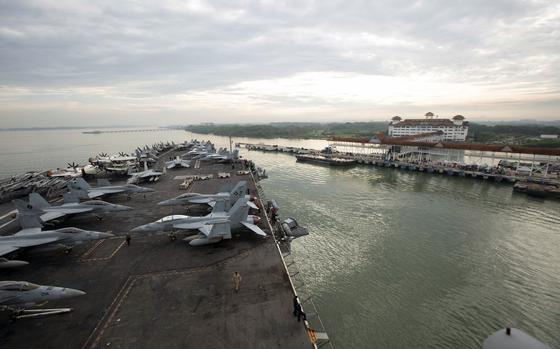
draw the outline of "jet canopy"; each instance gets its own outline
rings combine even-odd
[[[189,216],[185,215],[172,215],[161,218],[155,222],[159,223],[162,223],[172,221],[178,219],[182,219],[189,218]]]
[[[40,287],[41,286],[31,283],[27,282],[11,281],[2,281],[4,282],[0,282],[0,291],[28,291],[36,289]]]
[[[74,234],[86,232],[87,231],[78,228],[72,227],[68,227],[64,228],[61,228],[56,230],[57,232],[67,234]]]
[[[82,203],[82,204],[86,205],[95,206],[106,206],[111,205],[108,203],[103,201],[95,200],[90,200]]]

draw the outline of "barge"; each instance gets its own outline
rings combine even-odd
[[[323,164],[331,166],[348,166],[355,165],[356,161],[352,159],[348,159],[329,157],[318,155],[304,154],[299,155],[295,155],[298,162],[305,162]]]
[[[530,182],[526,181],[520,181],[515,183],[513,187],[514,191],[520,192],[524,193],[528,195],[546,198],[560,199],[560,187],[556,185]]]

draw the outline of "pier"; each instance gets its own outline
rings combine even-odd
[[[11,324],[6,314],[0,314],[0,348],[44,347],[61,348],[205,348],[314,348],[328,340],[323,330],[315,327],[318,316],[307,308],[310,300],[300,299],[311,320],[299,322],[293,317],[293,298],[296,293],[296,287],[267,217],[264,209],[259,211],[263,224],[262,229],[271,235],[265,239],[246,232],[235,233],[232,239],[204,247],[192,247],[180,239],[173,241],[166,235],[152,235],[132,234],[131,246],[126,246],[124,237],[133,227],[150,222],[170,214],[184,214],[184,207],[157,206],[156,202],[176,196],[185,191],[180,189],[181,180],[175,178],[214,173],[213,179],[193,182],[188,191],[214,194],[223,184],[246,180],[252,196],[256,196],[261,208],[263,191],[250,173],[238,174],[237,170],[243,170],[242,165],[210,164],[202,162],[198,168],[169,170],[159,181],[141,184],[156,190],[145,195],[137,195],[128,200],[123,196],[116,196],[106,200],[131,206],[134,210],[106,216],[100,221],[87,217],[72,217],[61,225],[101,231],[109,231],[117,236],[102,241],[76,246],[70,254],[24,256],[32,264],[21,269],[7,271],[2,278],[77,288],[88,293],[84,296],[52,303],[52,306],[72,307],[73,312],[61,316],[19,320]],[[240,272],[242,279],[239,293],[233,292],[232,275],[234,271]],[[193,207],[190,214],[206,214],[206,207]],[[11,208],[4,204],[0,213],[9,216]],[[219,179],[217,173],[231,172],[231,177]],[[11,226],[1,234],[14,233],[18,228]],[[166,154],[163,159],[183,153],[178,151]]]
[[[293,154],[319,154],[344,159],[353,160],[358,164],[443,175],[495,181],[494,182],[514,183],[518,181],[530,181],[542,183],[560,184],[560,150],[556,149],[537,148],[451,143],[397,142],[393,139],[385,142],[368,139],[334,138],[329,139],[330,153],[323,154],[318,150],[274,145],[241,143],[237,144],[249,150]],[[517,168],[505,169],[495,166],[483,165],[484,160],[499,161],[517,161]],[[528,166],[522,171],[518,165],[522,162],[526,162]],[[471,163],[465,162],[465,158],[469,158],[479,163]]]

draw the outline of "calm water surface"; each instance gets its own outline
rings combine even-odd
[[[560,202],[541,200],[512,193],[511,186],[468,179],[364,167],[344,170],[298,163],[289,155],[242,151],[267,170],[271,178],[262,182],[267,196],[278,201],[283,217],[292,216],[311,230],[311,236],[294,241],[293,252],[331,338],[337,348],[480,348],[485,337],[505,325],[513,325],[560,349]],[[181,131],[84,135],[79,131],[0,132],[0,178],[30,169],[63,167],[69,161],[84,163],[87,158],[101,152],[132,151],[136,146],[160,140],[184,141],[195,136]],[[233,141],[259,142],[320,148],[327,145],[322,141],[262,140],[237,138]],[[223,137],[196,135],[200,139],[211,139],[219,146],[226,146],[229,142]]]

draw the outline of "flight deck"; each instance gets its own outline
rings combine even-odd
[[[205,205],[192,206],[191,210],[178,206],[156,206],[158,202],[189,191],[201,193],[215,193],[224,185],[246,179],[252,196],[257,196],[256,184],[250,174],[236,175],[242,164],[211,164],[197,161],[197,166],[168,170],[158,181],[139,184],[154,189],[152,193],[108,197],[103,200],[130,206],[135,210],[103,215],[102,221],[91,215],[71,217],[56,227],[70,226],[114,233],[115,237],[76,246],[68,255],[62,251],[48,254],[22,254],[23,258],[31,264],[19,269],[1,271],[3,280],[23,280],[46,285],[60,285],[85,291],[85,296],[49,303],[48,307],[71,307],[74,311],[65,314],[10,321],[8,313],[0,313],[0,348],[80,348],[84,349],[113,348],[311,348],[312,344],[304,323],[296,320],[292,313],[293,290],[273,236],[264,238],[247,231],[233,233],[232,239],[212,245],[193,247],[183,240],[180,232],[174,241],[165,233],[154,234],[132,233],[130,246],[126,244],[125,235],[133,228],[171,214],[204,215],[209,210]],[[195,181],[186,189],[179,189],[185,177],[196,174],[213,175],[212,179]],[[237,271],[242,276],[239,292],[234,291],[232,276]],[[271,229],[263,215],[260,227],[269,234]],[[2,205],[2,216],[13,208],[8,205]],[[218,178],[218,173],[230,173],[230,178]],[[169,152],[165,157],[174,157],[179,152]]]

